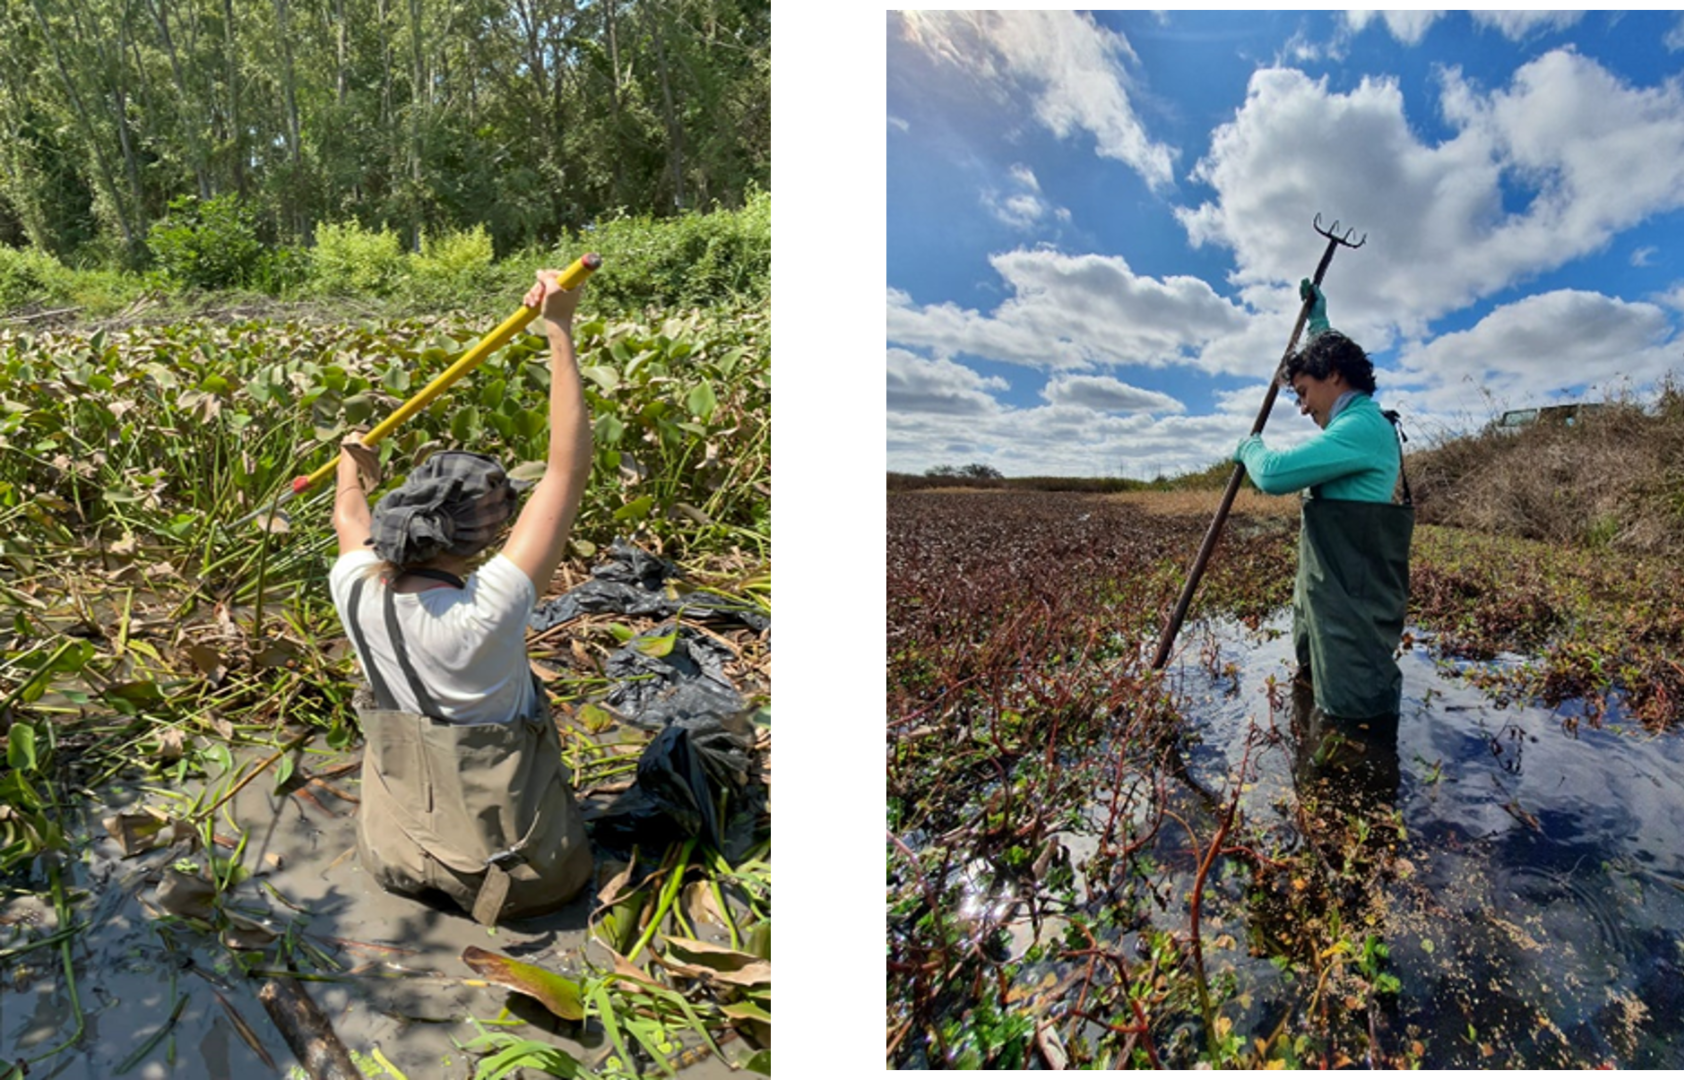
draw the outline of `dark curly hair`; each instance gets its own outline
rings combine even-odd
[[[1361,347],[1337,330],[1327,330],[1313,338],[1288,359],[1282,370],[1281,383],[1290,387],[1293,378],[1300,374],[1319,379],[1328,379],[1336,372],[1342,373],[1347,383],[1354,389],[1371,395],[1376,387],[1373,365]]]

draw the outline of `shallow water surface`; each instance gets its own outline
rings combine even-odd
[[[259,872],[235,888],[225,908],[322,951],[354,977],[302,984],[369,1075],[390,1075],[373,1062],[374,1048],[411,1079],[472,1077],[475,1057],[458,1048],[479,1034],[466,1017],[495,1020],[506,1003],[529,1025],[490,1028],[563,1047],[589,1066],[612,1048],[599,1030],[585,1034],[501,989],[464,985],[472,975],[459,958],[472,945],[571,974],[580,973],[592,888],[561,912],[486,930],[466,916],[382,892],[362,869],[356,857],[354,807],[323,791],[316,802],[274,796],[272,771],[245,788],[231,804],[232,820],[250,834],[244,864]],[[204,1080],[273,1075],[236,1027],[242,1020],[285,1076],[295,1059],[257,997],[258,981],[246,978],[212,936],[157,914],[159,882],[182,852],[153,851],[125,859],[98,820],[124,807],[180,807],[154,791],[113,789],[85,821],[65,822],[67,834],[99,837],[80,859],[66,862],[66,885],[81,893],[72,916],[88,927],[73,938],[75,989],[86,1024],[74,1047],[31,1066],[31,1079],[108,1080],[168,1020],[178,1001],[186,997],[170,1033],[122,1075],[152,1080],[166,1076]],[[0,967],[0,1060],[33,1059],[75,1036],[75,1019],[57,948],[49,946]],[[52,926],[52,904],[26,896],[0,909],[0,949],[21,937],[17,926]],[[717,1080],[731,1073],[723,1063],[708,1058],[682,1071],[687,1080]],[[264,948],[262,967],[280,967],[278,945]],[[357,790],[354,772],[331,782],[349,794]],[[220,813],[216,832],[232,837],[236,828]],[[203,851],[186,857],[203,863]]]
[[[1500,708],[1418,647],[1403,653],[1404,701],[1396,724],[1353,729],[1292,708],[1289,619],[1283,617],[1252,634],[1234,625],[1196,628],[1175,674],[1200,740],[1187,759],[1192,776],[1213,791],[1229,791],[1252,723],[1273,732],[1253,748],[1254,782],[1239,803],[1247,824],[1288,849],[1322,843],[1330,859],[1346,858],[1325,835],[1300,835],[1304,820],[1395,822],[1404,837],[1392,848],[1397,868],[1348,906],[1376,914],[1360,934],[1377,933],[1391,951],[1385,968],[1402,986],[1382,998],[1371,1028],[1383,1048],[1417,1044],[1425,1066],[1571,1066],[1678,1067],[1684,1064],[1684,789],[1684,738],[1621,727],[1617,713],[1601,729],[1563,724],[1572,709]],[[1279,976],[1232,930],[1238,945],[1211,957],[1213,969],[1231,968],[1241,989],[1236,1029],[1267,1037],[1279,1019]],[[1291,929],[1269,926],[1269,912],[1248,907],[1242,874],[1215,886],[1254,937]],[[1273,675],[1283,707],[1271,710],[1266,681]],[[1308,817],[1295,812],[1307,797],[1318,808]]]

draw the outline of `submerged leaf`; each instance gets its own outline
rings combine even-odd
[[[219,652],[210,646],[199,644],[194,644],[187,647],[186,651],[189,657],[202,673],[210,677],[213,684],[218,683],[225,677],[228,671],[227,663]]]
[[[180,917],[207,920],[213,919],[216,894],[215,887],[201,876],[185,873],[174,867],[167,867],[153,897],[157,907],[168,913]]]
[[[479,976],[489,982],[534,998],[559,1017],[572,1021],[581,1021],[585,1015],[578,983],[537,966],[517,961],[474,946],[468,946],[462,953],[462,961]]]
[[[289,534],[291,530],[289,515],[284,511],[277,511],[272,514],[266,513],[261,513],[255,516],[253,520],[258,527],[271,534]]]

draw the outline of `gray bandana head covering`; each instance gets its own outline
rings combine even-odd
[[[499,527],[514,514],[518,498],[499,462],[485,455],[464,451],[442,451],[431,456],[405,479],[402,485],[382,498],[373,511],[370,543],[381,558],[400,567],[424,562],[442,553],[464,556],[476,554],[496,537]]]

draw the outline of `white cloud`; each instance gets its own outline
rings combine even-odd
[[[969,367],[944,359],[929,360],[900,349],[887,349],[887,408],[890,413],[929,413],[972,418],[993,415],[1000,411],[999,403],[988,391],[1009,389],[1005,380],[995,377],[986,379]]]
[[[948,304],[917,306],[903,293],[890,291],[887,323],[889,342],[928,349],[940,356],[970,355],[1044,369],[1088,369],[1102,365],[1146,365],[1187,364],[1217,371],[1196,351],[1214,339],[1243,332],[1250,321],[1242,309],[1216,294],[1204,281],[1190,277],[1152,278],[1136,275],[1122,258],[1097,255],[1066,255],[1055,251],[1021,249],[992,256],[990,261],[1014,294],[988,314]]]
[[[890,114],[887,119],[889,126],[893,127],[903,132],[909,132],[911,125],[907,120]]]
[[[1023,193],[1002,197],[997,192],[985,192],[982,200],[984,205],[996,219],[1016,229],[1028,231],[1048,215],[1048,205],[1033,194]]]
[[[1382,20],[1393,37],[1402,44],[1413,46],[1419,44],[1432,24],[1446,13],[1441,11],[1419,10],[1394,10],[1381,12],[1369,11],[1348,11],[1344,13],[1346,24],[1352,31],[1361,32],[1376,16]]]
[[[1605,387],[1626,379],[1644,385],[1674,365],[1671,318],[1656,304],[1628,302],[1586,291],[1559,290],[1531,296],[1496,309],[1469,330],[1446,334],[1402,353],[1399,380],[1406,387],[1418,385],[1417,398],[1424,406],[1448,410],[1465,404],[1472,392],[1509,399],[1524,395],[1542,395],[1584,387]]]
[[[1684,313],[1684,282],[1678,282],[1668,291],[1653,298],[1657,302]]]
[[[1043,398],[1053,405],[1075,405],[1099,412],[1146,413],[1185,412],[1185,406],[1178,400],[1166,394],[1131,386],[1112,377],[1079,375],[1054,378],[1041,391]]]
[[[1017,87],[1028,94],[1035,119],[1062,139],[1083,131],[1094,137],[1098,155],[1126,163],[1156,189],[1172,184],[1175,149],[1151,140],[1130,102],[1123,62],[1136,59],[1125,37],[1098,25],[1091,17],[1066,11],[908,11],[891,14],[891,24],[899,27],[903,38],[931,57],[964,72],[981,83]]]
[[[1367,251],[1339,253],[1328,280],[1332,322],[1375,351],[1393,336],[1420,337],[1429,321],[1605,246],[1615,234],[1653,214],[1684,205],[1684,94],[1675,83],[1650,89],[1627,86],[1587,57],[1558,49],[1521,67],[1507,88],[1486,92],[1452,71],[1443,74],[1442,109],[1459,133],[1433,146],[1419,140],[1394,81],[1368,78],[1345,94],[1292,69],[1256,71],[1237,119],[1219,129],[1193,176],[1217,189],[1217,199],[1177,213],[1194,244],[1219,243],[1233,248],[1241,297],[1260,311],[1281,309],[1268,294],[1305,276],[1323,245],[1306,227],[1319,211],[1342,220],[1370,237]],[[1504,183],[1522,197],[1516,211],[1504,209]]]
[[[1684,48],[1684,15],[1680,15],[1679,19],[1663,38],[1663,42],[1670,51],[1678,51]]]
[[[1563,30],[1577,23],[1584,15],[1584,11],[1550,10],[1481,10],[1469,12],[1474,22],[1482,26],[1496,29],[1511,41],[1522,41],[1537,32]]]
[[[1645,267],[1651,265],[1654,257],[1658,252],[1658,248],[1651,246],[1644,246],[1636,249],[1632,252],[1630,259],[1631,265],[1635,267]]]
[[[1051,404],[1035,408],[1006,410],[992,417],[888,415],[888,467],[893,471],[922,472],[934,465],[983,461],[1012,476],[1123,476],[1142,478],[1201,470],[1227,457],[1249,429],[1249,419],[1221,415],[1156,417],[1146,414],[1114,415],[1075,405]]]
[[[1067,209],[1054,206],[1041,196],[1040,184],[1030,168],[1020,163],[1012,166],[1008,171],[1008,181],[1017,190],[1004,193],[994,189],[987,189],[982,194],[982,203],[996,219],[1015,229],[1029,232],[1050,216],[1067,223],[1071,215]]]

